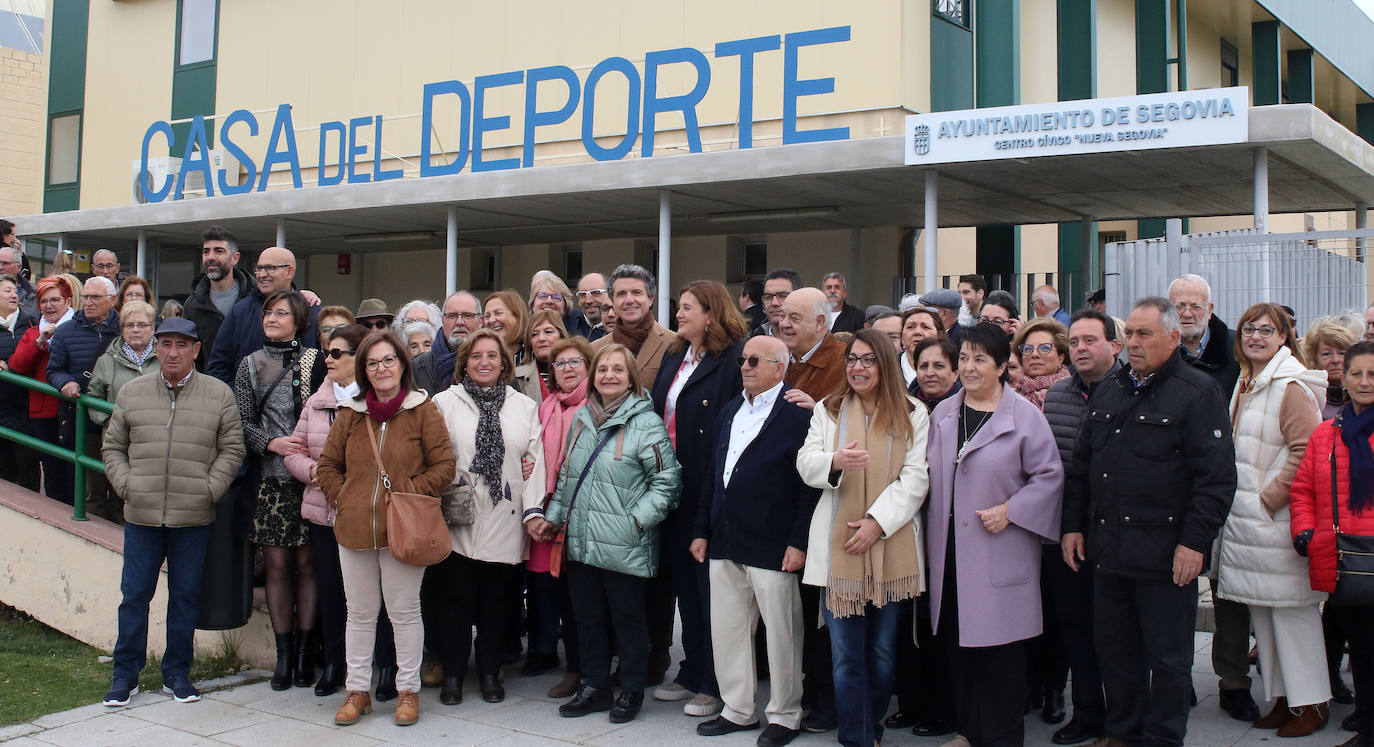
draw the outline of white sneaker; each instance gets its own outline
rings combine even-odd
[[[720,714],[723,710],[723,701],[719,698],[701,692],[693,698],[684,706],[684,714],[693,717],[705,717]]]
[[[694,693],[677,682],[670,682],[654,689],[653,696],[655,700],[672,702],[675,701],[685,700],[693,697]]]

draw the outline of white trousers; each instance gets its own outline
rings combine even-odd
[[[396,688],[400,691],[419,692],[424,632],[420,612],[420,588],[425,568],[405,564],[395,559],[389,549],[359,551],[340,547],[339,552],[342,577],[347,603],[347,617],[345,631],[346,690],[366,692],[371,689],[373,654],[377,620],[383,598],[394,631],[397,665]]]
[[[1320,609],[1318,605],[1298,607],[1275,607],[1249,606],[1256,642],[1265,695],[1270,700],[1280,696],[1286,697],[1290,707],[1325,703],[1331,699],[1331,695]]]
[[[711,632],[716,676],[724,706],[722,716],[739,725],[755,722],[757,678],[753,636],[761,616],[767,628],[766,641],[770,680],[770,697],[765,710],[766,720],[794,730],[799,728],[801,717],[801,678],[803,618],[797,575],[743,565],[732,561],[711,559],[709,563]]]

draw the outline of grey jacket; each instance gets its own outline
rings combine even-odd
[[[1053,384],[1046,394],[1043,412],[1048,422],[1062,461],[1066,465],[1071,463],[1074,449],[1082,424],[1092,386],[1087,384],[1076,373]],[[1099,381],[1104,380],[1116,374],[1121,364],[1117,361],[1110,370]]]

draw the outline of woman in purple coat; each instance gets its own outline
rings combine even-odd
[[[931,493],[926,508],[926,544],[930,575],[930,602],[936,632],[948,643],[959,733],[974,746],[1023,744],[1023,714],[1028,697],[1027,640],[1042,633],[1040,570],[1042,542],[1058,541],[1064,473],[1052,434],[1040,410],[1005,384],[1010,347],[1005,332],[995,325],[982,323],[966,330],[960,346],[959,373],[963,389],[937,406],[932,413],[928,452]]]

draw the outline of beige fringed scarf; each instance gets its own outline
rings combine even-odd
[[[830,570],[826,590],[826,604],[832,615],[840,618],[863,614],[868,602],[880,608],[888,603],[913,598],[919,593],[920,580],[913,525],[908,523],[886,540],[881,539],[862,555],[852,555],[845,550],[845,544],[855,532],[846,523],[861,520],[885,488],[897,480],[904,463],[906,447],[890,434],[871,434],[868,430],[863,407],[851,396],[841,406],[835,444],[836,449],[850,441],[858,441],[858,448],[869,452],[869,465],[864,471],[846,473],[836,493],[832,508],[832,527],[830,535]]]

